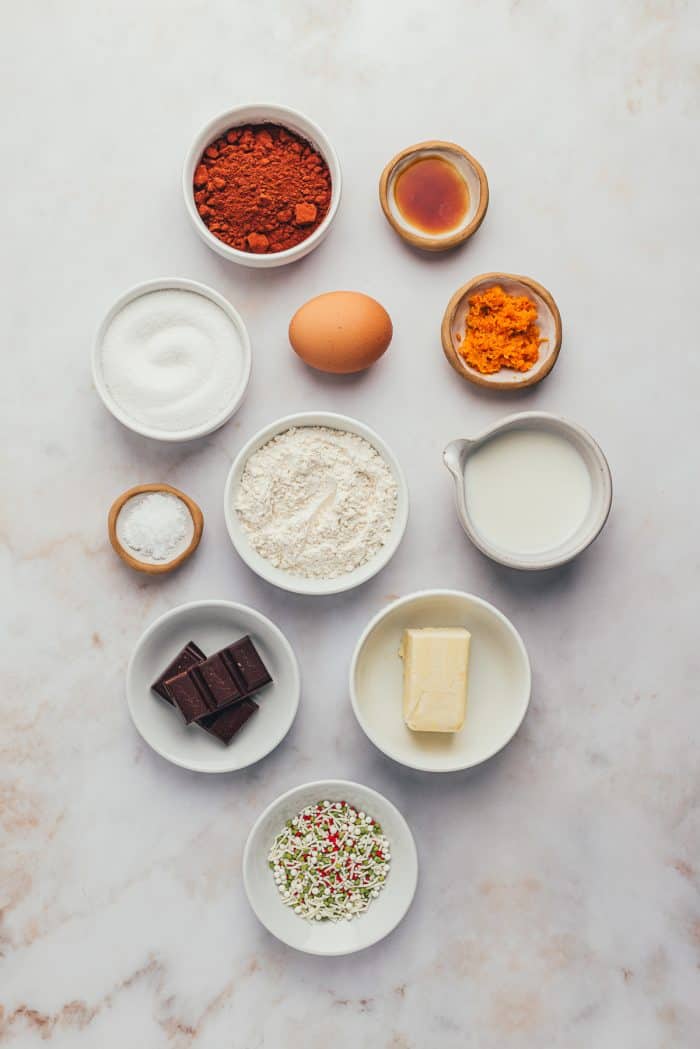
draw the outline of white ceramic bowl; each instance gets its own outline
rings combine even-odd
[[[177,278],[162,278],[138,284],[122,295],[113,305],[103,320],[97,332],[92,351],[92,373],[95,387],[104,405],[116,419],[129,429],[143,436],[166,442],[179,442],[202,437],[216,430],[231,418],[241,404],[247,388],[251,371],[251,348],[248,333],[241,316],[227,300],[217,292],[205,285],[195,281]],[[237,336],[231,345],[231,352],[237,355],[239,367],[239,379],[229,401],[224,409],[198,426],[188,429],[171,431],[150,427],[129,415],[114,399],[104,380],[101,351],[104,336],[112,320],[127,304],[144,295],[161,290],[185,290],[201,295],[220,307],[232,323]]]
[[[531,571],[558,567],[570,561],[594,542],[602,530],[608,518],[612,503],[612,478],[607,460],[601,449],[588,432],[581,427],[561,417],[545,412],[522,412],[506,417],[473,438],[455,440],[442,453],[445,464],[452,474],[455,482],[455,500],[459,520],[465,532],[474,545],[492,560],[512,568]],[[585,515],[574,532],[558,545],[536,553],[523,553],[499,546],[478,528],[472,517],[469,494],[465,478],[466,465],[470,456],[489,440],[498,434],[522,429],[553,434],[569,442],[583,460],[590,479],[590,499]]]
[[[525,716],[530,699],[531,675],[529,660],[523,641],[512,623],[491,604],[470,594],[451,590],[428,590],[410,594],[392,603],[371,620],[357,643],[350,668],[350,693],[353,710],[365,734],[385,754],[405,766],[427,772],[451,772],[476,766],[499,752],[514,736]],[[404,628],[464,626],[471,634],[466,722],[462,730],[454,734],[413,732],[404,724],[402,708],[403,663],[398,654]]]
[[[300,679],[297,661],[290,644],[276,625],[254,609],[228,601],[208,600],[184,604],[164,614],[148,627],[137,643],[128,666],[126,686],[128,707],[136,729],[151,748],[171,763],[197,772],[216,773],[241,769],[263,758],[279,744],[292,725],[299,703]],[[194,641],[209,656],[245,634],[250,635],[273,679],[254,699],[260,707],[227,746],[195,725],[186,726],[177,711],[151,690],[151,685],[188,641]]]
[[[389,561],[401,542],[407,523],[409,502],[407,484],[399,463],[393,452],[375,432],[356,419],[336,413],[317,411],[293,414],[279,419],[262,429],[252,437],[236,456],[229,473],[224,490],[224,512],[229,535],[236,550],[249,567],[261,577],[282,589],[301,594],[326,595],[350,590],[376,575]],[[386,542],[370,560],[350,573],[327,580],[303,577],[277,568],[258,554],[250,543],[234,509],[234,499],[246,462],[253,453],[277,435],[291,427],[321,426],[358,434],[376,448],[391,470],[398,488],[397,508],[392,527]]]
[[[304,784],[284,793],[268,806],[252,827],[246,843],[243,858],[243,879],[249,902],[260,922],[276,937],[291,947],[310,954],[333,956],[349,954],[373,945],[390,933],[404,917],[413,899],[417,883],[418,863],[415,843],[408,824],[395,806],[379,793],[361,784],[339,780],[323,780]],[[359,810],[367,813],[379,822],[392,850],[391,869],[382,892],[361,915],[349,922],[310,922],[297,915],[282,901],[268,866],[269,850],[284,824],[304,807],[322,800],[338,801],[345,800]]]
[[[303,113],[285,106],[263,103],[238,105],[212,120],[197,135],[187,155],[183,170],[183,191],[186,209],[198,234],[211,249],[229,260],[251,268],[271,268],[285,265],[304,257],[325,239],[336,214],[341,196],[341,169],[335,150],[322,130]],[[226,130],[249,123],[269,123],[281,125],[310,142],[320,153],[328,166],[331,178],[331,199],[327,214],[316,230],[298,245],[284,251],[266,254],[257,254],[240,251],[226,244],[211,233],[199,215],[194,201],[193,184],[194,173],[206,147]]]

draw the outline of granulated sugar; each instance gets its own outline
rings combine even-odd
[[[187,290],[166,288],[145,293],[127,303],[113,317],[104,334],[101,347],[102,372],[108,392],[124,414],[136,422],[158,431],[180,432],[197,428],[217,419],[225,412],[241,382],[244,365],[241,338],[235,325],[222,308],[202,294]]]

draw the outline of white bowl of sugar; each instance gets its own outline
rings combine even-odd
[[[209,287],[194,281],[174,278],[153,280],[137,285],[118,299],[100,325],[93,348],[92,369],[95,386],[105,406],[124,426],[141,435],[162,441],[177,442],[205,436],[223,425],[237,410],[245,394],[251,370],[250,338],[240,315],[224,297]]]
[[[398,459],[378,434],[354,418],[331,412],[318,411],[293,414],[277,420],[255,434],[236,456],[228,476],[224,494],[224,514],[231,541],[244,562],[262,578],[285,590],[301,594],[324,595],[348,591],[375,576],[394,555],[404,534],[408,515],[408,487]]]

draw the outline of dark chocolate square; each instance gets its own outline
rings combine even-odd
[[[191,642],[171,665],[197,659],[196,663],[166,679],[163,684],[167,697],[181,712],[187,725],[239,703],[273,680],[248,635],[207,658],[198,659],[199,649]]]
[[[173,702],[164,683],[169,679],[173,678],[205,660],[206,656],[202,651],[193,641],[189,641],[161,674],[151,687],[156,692],[172,706]]]
[[[206,696],[207,702],[211,711],[217,710],[241,699],[249,692],[239,674],[237,667],[226,658],[226,650],[213,655],[195,668],[192,672],[192,676],[196,678],[201,690]]]
[[[196,719],[212,711],[193,674],[194,668],[166,681],[166,687],[174,704],[182,714],[186,723],[189,724]]]
[[[265,685],[271,683],[272,679],[250,637],[246,635],[238,641],[229,646],[224,652],[228,654],[235,664],[248,692],[255,692]]]
[[[223,710],[206,716],[198,721],[199,725],[210,734],[215,736],[228,745],[233,737],[242,727],[249,718],[259,709],[258,704],[251,699],[247,698]]]

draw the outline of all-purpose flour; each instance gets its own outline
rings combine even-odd
[[[386,541],[396,514],[398,487],[387,463],[370,443],[356,434],[324,427],[289,428],[252,454],[246,463],[235,499],[235,509],[251,544],[258,553],[276,567],[306,577],[329,579],[348,573],[368,561]]]

